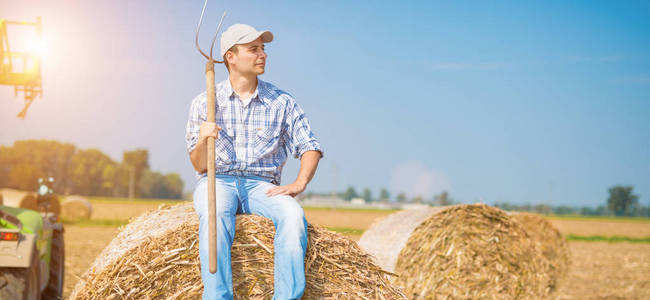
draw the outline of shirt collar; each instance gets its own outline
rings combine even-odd
[[[251,99],[251,101],[256,99],[266,104],[269,104],[269,99],[263,96],[264,95],[266,94],[267,86],[266,88],[266,83],[261,80],[258,77],[258,83],[256,88]],[[231,84],[229,79],[227,78],[225,81],[224,91],[224,95],[230,98],[232,96],[236,95],[236,94]]]

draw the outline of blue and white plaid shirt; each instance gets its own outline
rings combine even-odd
[[[312,131],[304,112],[291,95],[271,84],[258,79],[258,86],[251,99],[246,102],[242,101],[234,91],[228,79],[216,84],[216,111],[215,116],[216,124],[222,128],[215,142],[215,169],[217,174],[262,176],[271,179],[275,184],[280,184],[281,172],[287,158],[287,148],[297,159],[308,150],[324,151]],[[203,92],[192,101],[185,136],[188,152],[192,152],[197,143],[201,124],[207,120],[207,103],[206,92]],[[197,175],[205,177],[205,173]]]

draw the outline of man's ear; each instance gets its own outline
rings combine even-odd
[[[234,57],[234,53],[231,51],[227,51],[225,55],[225,59],[226,59],[229,65],[232,65],[235,60]]]

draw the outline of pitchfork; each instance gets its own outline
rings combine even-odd
[[[217,213],[216,209],[215,170],[215,137],[208,137],[207,160],[208,186],[208,215],[209,219],[208,224],[209,246],[209,272],[214,274],[217,270],[217,228],[216,217]],[[208,0],[205,0],[198,25],[196,30],[195,41],[196,49],[207,59],[205,71],[206,77],[207,107],[207,122],[215,123],[215,85],[214,64],[224,62],[213,59],[213,50],[215,42],[223,21],[226,15],[226,11],[224,11],[213,38],[212,38],[209,56],[201,50],[198,42],[199,32]]]

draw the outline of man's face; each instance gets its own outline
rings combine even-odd
[[[237,53],[229,52],[233,54],[229,60],[230,69],[243,74],[259,75],[265,73],[265,66],[267,55],[264,49],[264,44],[261,37],[260,37],[251,43],[235,45],[238,49]]]

